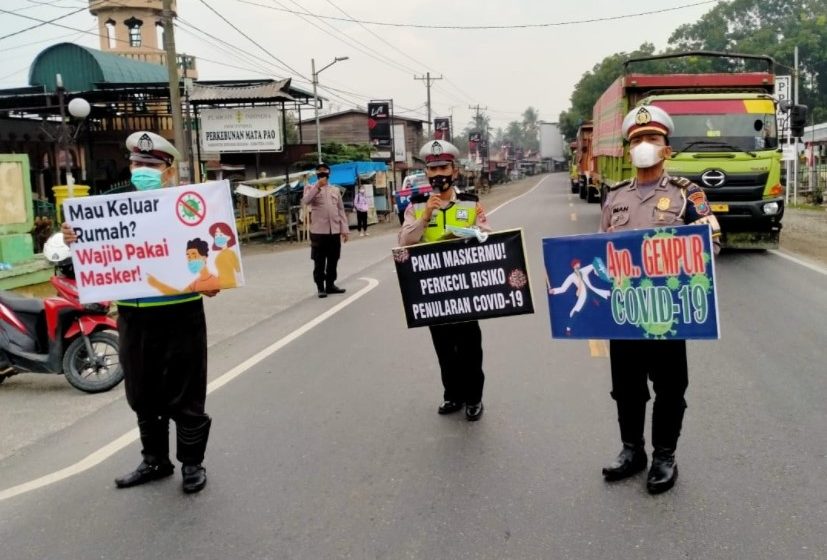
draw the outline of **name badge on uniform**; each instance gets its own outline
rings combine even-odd
[[[657,205],[657,209],[663,211],[667,210],[670,206],[671,204],[671,200],[667,197],[662,197],[658,200]]]
[[[466,221],[468,220],[468,210],[466,209],[458,209],[456,213],[456,218],[457,220]]]

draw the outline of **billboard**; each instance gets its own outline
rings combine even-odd
[[[450,118],[444,117],[439,117],[434,119],[434,139],[443,140],[450,142],[452,141],[452,133],[450,125]]]
[[[394,161],[399,162],[407,162],[406,153],[405,123],[402,124],[394,124],[393,129],[393,143]]]
[[[374,151],[390,151],[392,147],[391,114],[391,101],[372,101],[368,103],[368,117],[369,139]]]
[[[260,108],[201,109],[200,114],[201,141],[202,149],[206,152],[279,152],[283,150],[283,144],[278,107],[258,107]]]

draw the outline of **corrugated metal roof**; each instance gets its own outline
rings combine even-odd
[[[137,61],[121,56],[69,43],[59,43],[39,52],[30,69],[29,84],[33,86],[45,86],[48,91],[56,91],[55,75],[61,74],[65,90],[70,91],[94,91],[96,83],[155,83],[168,81],[167,66]]]
[[[225,86],[194,84],[190,94],[190,101],[194,103],[200,103],[238,101],[291,101],[295,99],[286,91],[290,86],[290,79],[267,83],[240,87],[236,86]]]

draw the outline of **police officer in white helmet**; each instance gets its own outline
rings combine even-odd
[[[475,226],[484,231],[490,231],[487,218],[475,195],[461,193],[453,186],[459,174],[458,158],[460,153],[452,143],[442,140],[431,140],[420,149],[420,158],[426,165],[425,173],[433,190],[429,195],[415,195],[405,211],[404,221],[398,237],[400,246],[434,242],[451,236],[446,226],[470,227]],[[438,408],[438,414],[449,414],[465,408],[466,420],[478,421],[483,413],[482,397],[484,380],[481,332],[477,321],[429,327],[440,367],[444,389],[442,402]]]
[[[117,478],[115,482],[118,488],[132,487],[173,475],[174,467],[169,458],[169,420],[175,420],[177,436],[177,458],[182,464],[183,490],[187,493],[198,492],[207,484],[206,469],[202,466],[212,419],[205,412],[207,376],[207,337],[202,295],[215,296],[216,290],[118,301],[118,329],[120,340],[120,361],[124,370],[127,401],[136,415],[142,446],[142,461],[135,470]],[[131,181],[134,189],[141,191],[173,186],[176,176],[174,165],[180,154],[171,143],[159,135],[147,130],[130,134],[126,141],[130,161]],[[65,223],[62,228],[64,240],[68,245],[78,240],[71,224]]]
[[[646,404],[650,397],[646,379],[651,379],[655,393],[652,417],[652,463],[647,478],[647,490],[654,495],[668,490],[675,484],[678,474],[675,452],[686,406],[684,396],[688,383],[686,340],[610,340],[610,358],[612,381],[612,396],[617,406],[622,449],[615,461],[602,470],[606,481],[621,480],[646,469],[647,461],[643,438]],[[623,121],[622,132],[629,143],[631,160],[636,170],[635,178],[619,183],[609,191],[602,210],[601,230],[606,232],[690,224],[710,224],[716,254],[719,249],[720,229],[701,188],[685,178],[669,176],[664,169],[665,160],[671,156],[669,137],[674,129],[673,121],[666,111],[656,106],[641,106],[630,111]]]

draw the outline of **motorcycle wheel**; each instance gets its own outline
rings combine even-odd
[[[115,387],[122,381],[124,374],[119,361],[119,339],[115,334],[105,331],[99,331],[90,335],[89,340],[95,356],[89,356],[83,337],[76,338],[68,347],[63,357],[63,371],[68,382],[77,389],[89,393],[105,392]]]

